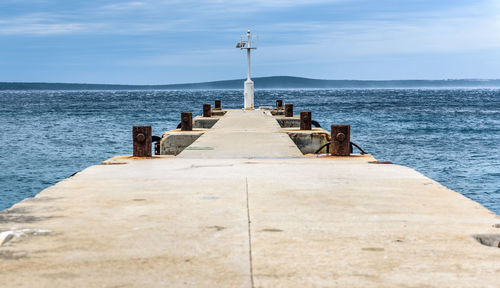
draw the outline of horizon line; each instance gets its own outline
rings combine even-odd
[[[322,81],[345,81],[368,82],[383,82],[418,81],[475,81],[479,82],[484,81],[500,81],[500,79],[496,78],[453,78],[431,79],[385,79],[381,80],[363,79],[324,79],[312,78],[297,76],[279,75],[281,76],[264,76],[254,77],[250,79],[277,78],[295,78],[307,80]],[[243,81],[247,78],[237,78],[235,79],[229,79],[194,82],[173,83],[167,84],[127,84],[105,83],[95,83],[73,82],[55,82],[33,81],[26,82],[20,81],[0,81],[0,84],[53,84],[76,85],[99,85],[122,86],[163,86],[186,85],[204,84],[221,82],[234,81]]]

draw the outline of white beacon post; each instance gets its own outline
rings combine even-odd
[[[241,41],[237,43],[236,48],[240,48],[241,50],[246,49],[247,51],[248,70],[247,71],[247,79],[244,83],[244,109],[249,110],[254,109],[254,83],[251,79],[250,72],[251,72],[250,55],[252,49],[257,49],[256,40],[255,36],[252,35],[249,29],[246,35],[241,36]]]

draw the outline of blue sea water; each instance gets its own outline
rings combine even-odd
[[[295,112],[312,111],[313,118],[329,131],[330,124],[350,124],[353,141],[380,160],[386,160],[411,167],[493,210],[500,215],[500,89],[336,89],[332,90],[256,90],[255,105],[274,105],[276,99],[283,99],[285,103],[293,103]],[[189,90],[177,91],[160,90],[156,91],[0,91],[0,211],[39,192],[78,171],[116,155],[131,154],[131,126],[136,125],[151,125],[155,136],[178,126],[180,112],[200,114],[204,103],[213,103],[213,99],[221,99],[224,108],[240,108],[242,104],[242,90]]]

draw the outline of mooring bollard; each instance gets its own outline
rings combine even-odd
[[[133,126],[132,134],[133,140],[133,157],[152,157],[152,133],[151,126]]]
[[[311,130],[312,128],[312,112],[300,112],[300,130]]]
[[[276,100],[276,109],[278,110],[282,110],[283,108],[283,100]]]
[[[221,100],[215,100],[214,110],[222,110],[221,104]]]
[[[285,107],[285,117],[293,117],[293,104],[286,104]]]
[[[331,125],[331,156],[350,156],[350,125]]]
[[[181,113],[181,131],[192,131],[192,113],[188,112],[185,112]]]
[[[211,109],[211,105],[209,104],[203,104],[203,117],[211,117],[212,115]]]

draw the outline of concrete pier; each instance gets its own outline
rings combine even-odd
[[[409,168],[397,165],[378,164],[370,154],[345,157],[304,155],[287,133],[268,112],[260,110],[229,110],[212,128],[181,132],[201,134],[178,154],[141,158],[119,156],[87,169],[0,213],[0,273],[0,287],[459,287],[498,287],[500,271],[500,248],[494,247],[500,240],[500,218],[482,206]],[[171,131],[163,138],[180,131]]]

